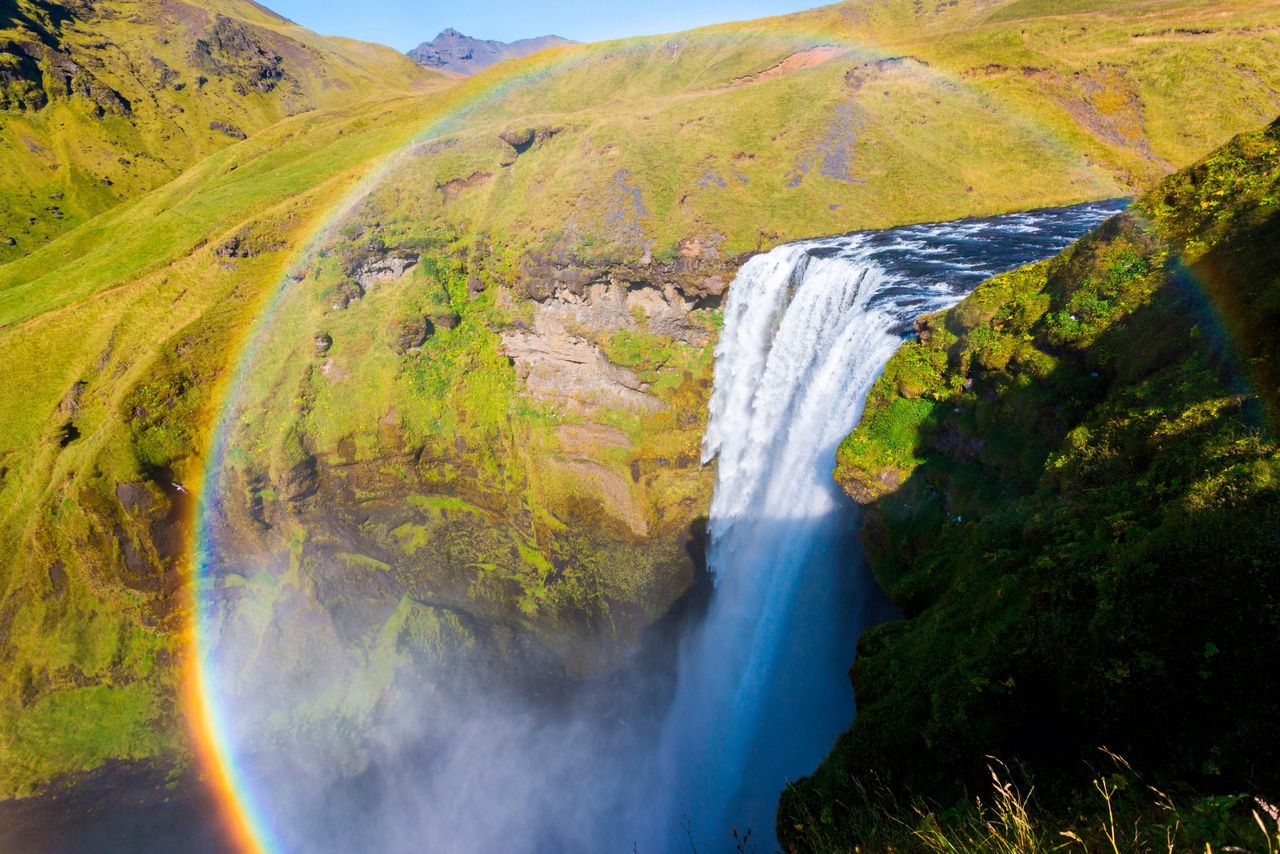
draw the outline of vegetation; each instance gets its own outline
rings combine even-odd
[[[1104,827],[1147,826],[1134,850],[1157,848],[1166,828],[1176,850],[1230,844],[1260,846],[1247,795],[1277,801],[1280,761],[1271,725],[1280,712],[1276,626],[1280,624],[1280,455],[1276,382],[1280,205],[1280,121],[1244,136],[1171,178],[1057,258],[992,279],[952,311],[926,318],[872,390],[861,424],[840,448],[836,478],[866,506],[863,539],[875,573],[906,618],[867,633],[853,671],[859,717],[824,765],[785,796],[779,829],[796,845],[877,847],[902,815],[858,794],[874,784],[940,825],[936,838],[926,821],[925,838],[974,844],[995,818],[948,807],[989,786],[988,756],[1015,763],[1064,832],[1099,826],[1103,796],[1127,786],[1095,773],[1100,745],[1125,756],[1162,791],[1206,821],[1176,811],[1152,825],[1148,794],[1124,807],[1109,799]],[[1037,835],[1016,850],[1038,850],[1049,843]],[[996,808],[1007,810],[1009,792],[996,786]]]
[[[247,401],[229,456],[243,541],[279,558],[280,576],[230,579],[264,601],[303,587],[321,568],[354,585],[395,584],[395,602],[467,604],[485,621],[536,635],[626,639],[678,596],[691,562],[684,545],[708,499],[697,453],[717,317],[706,283],[730,275],[739,254],[797,237],[1119,195],[1154,179],[1265,115],[1280,81],[1273,57],[1279,11],[1256,3],[1096,2],[1083,11],[1039,3],[847,6],[664,37],[566,48],[493,68],[450,87],[390,51],[308,33],[247,1],[71,4],[16,0],[0,16],[0,302],[0,614],[0,757],[0,794],[28,792],[58,774],[92,767],[107,757],[161,755],[181,740],[173,696],[186,617],[185,486],[196,486],[236,360],[260,318],[268,332],[248,384]],[[614,369],[630,371],[658,405],[569,411],[530,394],[505,357],[502,340],[536,314],[531,287],[563,271],[602,281],[688,288],[689,341],[677,340],[640,314],[572,332]],[[325,478],[350,469],[350,489],[326,493],[361,542],[340,547],[301,495]],[[390,250],[420,257],[401,282],[376,284],[353,303],[351,264]],[[612,649],[605,643],[562,653],[584,672]],[[369,662],[385,662],[386,645],[364,646]]]
[[[199,161],[280,120],[314,110],[439,88],[446,80],[385,48],[315,35],[247,0],[154,4],[142,11],[133,2],[56,3],[16,0],[0,11],[0,240],[0,262],[22,256],[102,212],[171,181]]]

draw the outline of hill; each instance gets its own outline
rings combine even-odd
[[[112,0],[61,3],[16,0],[0,9],[0,250],[0,262],[20,256],[120,202],[166,183],[200,160],[289,115],[442,85],[444,78],[413,65],[389,49],[311,33],[247,0],[139,2]]]
[[[1280,710],[1276,624],[1280,617],[1280,471],[1277,321],[1280,317],[1280,126],[1245,135],[1160,184],[1131,208],[1055,259],[994,278],[949,312],[921,319],[918,338],[898,352],[871,393],[862,421],[840,448],[836,477],[865,507],[863,538],[874,572],[906,617],[865,635],[852,673],[859,703],[858,717],[823,767],[784,798],[778,831],[804,849],[847,850],[857,843],[879,849],[901,836],[923,845],[940,823],[945,833],[975,832],[992,811],[965,827],[964,794],[990,790],[990,764],[1035,797],[1043,822],[1030,835],[1057,839],[1059,829],[1094,837],[1113,807],[1122,845],[1168,845],[1178,850],[1259,844],[1246,793],[1274,801],[1280,792],[1280,757],[1270,728]]]
[[[430,41],[421,44],[406,53],[410,58],[424,66],[465,75],[473,74],[503,60],[525,57],[550,47],[573,44],[571,40],[552,35],[517,40],[509,43],[493,40],[483,40],[464,35],[453,28],[447,28]]]
[[[1093,3],[1087,8],[1024,0],[917,7],[909,2],[837,5],[794,16],[600,45],[557,47],[420,95],[390,85],[331,89],[344,104],[278,118],[279,92],[246,88],[264,123],[242,141],[219,144],[176,178],[115,206],[0,268],[0,359],[12,380],[0,403],[0,702],[1,790],[14,793],[111,758],[180,754],[182,717],[172,701],[184,659],[190,576],[185,488],[198,490],[215,426],[231,437],[218,533],[229,546],[222,579],[247,606],[291,602],[311,616],[308,636],[391,679],[402,656],[376,638],[433,638],[444,613],[461,612],[474,633],[518,639],[552,670],[573,677],[605,671],[693,585],[710,481],[697,458],[722,295],[742,255],[790,238],[1113,196],[1146,186],[1273,111],[1280,75],[1272,62],[1280,11],[1250,3]],[[351,43],[319,40],[255,8],[220,4],[220,14],[315,47],[321,61],[352,75]],[[174,95],[197,99],[182,115],[201,123],[240,97],[231,78]],[[257,359],[233,382],[244,342],[261,328]],[[228,387],[238,390],[241,408],[222,413]],[[6,129],[41,117],[8,112]]]

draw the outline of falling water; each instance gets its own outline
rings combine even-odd
[[[884,615],[875,587],[858,562],[855,509],[831,481],[836,446],[858,420],[866,393],[919,314],[951,305],[990,274],[1053,254],[1119,206],[1113,203],[865,233],[783,246],[745,263],[729,293],[703,456],[717,465],[707,562],[717,582],[704,619],[681,640],[673,690],[669,655],[639,656],[633,666],[548,700],[503,681],[505,671],[466,651],[466,634],[405,666],[371,712],[348,711],[342,702],[365,698],[361,654],[341,645],[332,611],[288,589],[275,600],[243,580],[223,586],[209,602],[218,705],[229,710],[226,738],[240,749],[238,773],[278,851],[596,852],[730,852],[750,830],[749,851],[772,851],[774,810],[784,784],[813,770],[854,715],[848,671],[859,631]],[[226,558],[236,559],[239,541],[230,541]]]
[[[769,850],[778,795],[785,782],[813,771],[853,716],[853,696],[847,675],[858,633],[875,618],[875,587],[859,564],[854,545],[854,507],[832,480],[836,448],[858,420],[868,391],[919,315],[949,307],[989,275],[1054,254],[1120,206],[1108,203],[952,223],[914,226],[782,246],[742,266],[728,297],[703,455],[718,462],[707,559],[718,585],[706,620],[682,651],[678,685],[659,751],[667,827],[676,816],[699,850],[734,849],[733,829],[753,832],[751,850]]]

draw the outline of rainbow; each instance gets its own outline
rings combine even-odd
[[[653,37],[592,45],[555,48],[462,81],[441,92],[422,96],[439,100],[433,119],[384,155],[365,165],[366,174],[335,204],[296,249],[279,281],[266,291],[254,321],[236,347],[231,370],[215,391],[214,398],[221,401],[212,425],[203,464],[189,485],[193,500],[188,549],[191,580],[182,696],[195,753],[218,804],[229,838],[240,851],[269,854],[285,850],[268,817],[265,797],[256,791],[233,741],[230,724],[236,711],[220,700],[212,660],[216,652],[211,634],[209,592],[216,588],[216,549],[213,525],[220,479],[246,382],[286,297],[319,252],[362,201],[389,177],[418,144],[457,131],[468,114],[509,94],[596,54],[651,48],[667,37]],[[817,47],[838,46],[863,59],[882,59],[892,54],[853,40],[829,28],[788,26],[789,19],[778,18],[754,23],[770,27],[767,31],[740,24],[686,34],[727,45],[747,39],[772,40],[793,53]],[[973,87],[970,83],[930,68],[926,73],[941,84]],[[1039,135],[1054,146],[1067,146],[1043,129]],[[831,24],[814,16],[810,23]],[[811,16],[799,15],[801,23]]]

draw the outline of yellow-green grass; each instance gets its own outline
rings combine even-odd
[[[0,354],[11,368],[0,404],[0,469],[4,469],[0,550],[6,557],[1,581],[7,642],[4,687],[0,695],[0,752],[44,757],[7,765],[0,786],[19,791],[32,780],[93,765],[103,756],[76,746],[100,738],[104,744],[119,744],[120,732],[131,727],[162,735],[173,731],[172,690],[181,619],[172,613],[173,590],[132,590],[124,581],[115,523],[157,567],[163,562],[148,545],[147,522],[110,505],[114,484],[142,480],[139,458],[129,445],[130,392],[158,373],[188,370],[196,384],[171,415],[174,441],[186,458],[176,477],[187,479],[201,454],[218,384],[264,297],[284,274],[291,254],[275,250],[251,259],[224,259],[214,254],[220,240],[249,219],[283,246],[298,246],[364,174],[422,124],[431,104],[419,101],[397,111],[366,107],[296,118],[270,134],[221,153],[186,179],[206,178],[191,188],[179,182],[108,213],[107,219],[71,233],[5,272],[27,301],[6,301],[6,327],[0,331]],[[150,704],[119,701],[110,715],[86,715],[79,728],[34,728],[22,721],[43,715],[39,701],[87,683],[109,693],[144,681],[152,694],[168,697],[160,716]],[[81,437],[60,448],[58,430],[74,414],[59,403],[78,381],[88,383],[73,418]],[[50,270],[62,258],[78,258],[79,264],[50,277],[24,275]],[[158,750],[172,743],[172,736],[129,742],[132,756],[146,743]],[[143,664],[137,652],[163,649],[164,665]],[[63,593],[54,593],[51,569],[56,563],[66,575]],[[109,656],[84,647],[119,638]],[[140,715],[125,728],[123,716]]]
[[[114,485],[142,480],[145,465],[170,465],[182,481],[201,463],[219,390],[252,322],[302,247],[359,180],[423,127],[434,139],[391,169],[353,219],[394,242],[426,239],[435,262],[341,316],[328,315],[321,293],[345,274],[337,256],[310,259],[300,304],[282,313],[250,380],[247,400],[270,413],[245,429],[230,463],[287,473],[304,434],[323,455],[350,438],[360,457],[376,461],[383,418],[423,447],[449,448],[461,434],[482,481],[510,500],[490,513],[511,562],[481,572],[476,598],[491,596],[530,620],[599,600],[601,589],[651,607],[644,559],[624,532],[605,546],[565,527],[566,506],[599,485],[570,466],[556,430],[577,420],[525,397],[499,349],[496,329],[512,318],[496,298],[528,248],[565,248],[590,260],[669,261],[681,239],[695,235],[731,254],[815,234],[1077,201],[1128,192],[1257,120],[1280,89],[1273,56],[1278,13],[1270,4],[1096,3],[1085,13],[1062,15],[1050,4],[965,4],[915,18],[909,3],[829,7],[800,15],[600,46],[571,47],[491,69],[447,90],[283,117],[262,106],[246,142],[218,141],[155,179],[195,164],[170,182],[102,214],[0,270],[0,360],[6,375],[0,406],[0,610],[0,750],[30,757],[0,776],[0,791],[23,791],[54,774],[172,744],[173,710],[119,697],[88,731],[39,724],[85,686],[168,697],[179,650],[173,591],[130,589],[116,528],[157,564],[146,515],[123,510]],[[590,461],[630,482],[627,464],[696,455],[700,422],[680,415],[703,412],[710,348],[684,348],[642,337],[598,340],[613,360],[653,374],[655,390],[671,407],[651,416],[616,409],[591,417],[622,432],[632,449],[594,449]],[[643,486],[626,487],[640,517],[654,529],[686,523],[706,502],[706,480],[653,465]],[[417,359],[399,360],[387,345],[387,327],[397,311],[447,305],[464,315],[458,328],[440,332]],[[504,168],[500,131],[524,126],[563,129]],[[817,44],[848,48],[818,65],[735,85]],[[335,337],[332,357],[350,379],[330,384],[318,379],[312,336],[323,327]],[[214,250],[245,227],[275,249],[249,259],[223,258]],[[577,555],[580,574],[558,590],[544,584],[552,548]],[[847,173],[822,175],[824,148],[848,137]],[[457,474],[440,473],[423,500],[459,500]],[[369,48],[309,41],[333,65]],[[437,183],[491,173],[447,202]],[[411,528],[389,538],[421,557],[423,534]],[[464,273],[482,272],[491,290],[470,301]],[[256,26],[290,28],[238,3],[239,15]],[[19,192],[45,193],[15,159]],[[108,140],[140,132],[95,119]],[[336,233],[326,243],[336,253],[358,241]],[[59,562],[68,579],[58,595],[50,569]],[[336,85],[346,99],[381,96]],[[867,64],[907,53],[920,61]],[[80,437],[60,446],[69,420]],[[83,202],[86,215],[116,199]],[[63,143],[86,117],[59,129]],[[5,115],[10,130],[34,118]],[[41,122],[77,107],[60,103]],[[69,392],[87,382],[74,407]]]
[[[0,261],[17,257],[124,200],[166,183],[203,158],[235,143],[235,137],[210,125],[217,121],[249,135],[290,115],[449,85],[444,76],[420,67],[389,48],[311,33],[245,0],[217,0],[158,4],[107,0],[58,24],[29,0],[19,0],[15,14],[0,25],[0,43],[51,43],[99,85],[115,92],[131,106],[127,115],[99,105],[90,95],[58,93],[56,82],[46,83],[53,96],[44,108],[0,111]],[[284,76],[263,92],[252,70],[211,68],[196,58],[196,40],[219,43],[211,33],[221,19],[280,59]],[[50,60],[42,66],[45,81],[57,81]],[[251,56],[241,59],[250,68]]]

